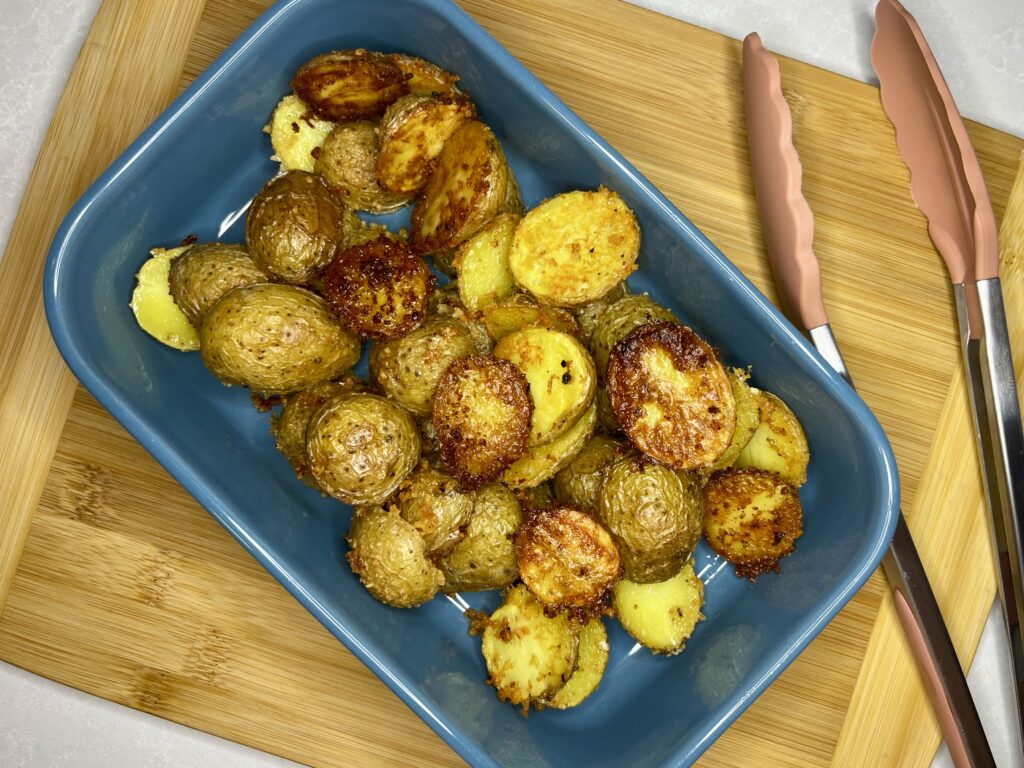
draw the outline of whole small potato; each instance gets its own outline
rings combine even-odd
[[[169,287],[175,301],[195,327],[199,327],[203,316],[218,299],[234,287],[267,282],[267,276],[250,257],[246,248],[241,245],[218,243],[206,243],[191,246],[185,253],[172,261],[169,273]]]
[[[310,291],[294,286],[264,283],[235,288],[219,299],[204,316],[200,333],[201,354],[205,364],[224,384],[244,386],[263,394],[286,394],[338,377],[359,360],[360,346],[359,340],[340,326],[323,299]]]
[[[342,203],[320,177],[303,171],[292,170],[270,181],[254,198],[246,222],[246,240],[252,260],[264,271],[284,282],[304,285],[332,261],[345,240]]]
[[[495,482],[476,491],[472,514],[464,536],[438,563],[445,575],[444,592],[469,591],[480,591],[503,588],[515,581],[519,574],[513,537],[523,518],[521,506],[515,495],[504,485]]]
[[[591,438],[569,464],[559,471],[554,477],[553,486],[555,495],[561,503],[575,506],[584,510],[596,510],[599,494],[607,467],[614,460],[619,444],[613,439],[599,435]]]
[[[309,469],[320,488],[333,497],[355,506],[381,504],[389,498],[419,462],[421,450],[420,433],[411,416],[399,406],[380,396],[358,392],[334,398],[323,405],[313,416],[307,429],[307,457]]]

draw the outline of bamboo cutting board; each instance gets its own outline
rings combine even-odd
[[[0,657],[31,671],[140,709],[316,766],[459,765],[459,759],[292,599],[74,382],[48,338],[39,288],[45,250],[65,210],[117,153],[266,6],[262,0],[104,0],[44,143],[0,271]],[[804,190],[817,217],[816,245],[832,320],[861,393],[882,421],[900,461],[904,507],[964,663],[972,658],[994,591],[948,283],[910,198],[907,177],[873,88],[799,63],[783,60],[783,80],[794,115],[795,140],[804,164]],[[768,295],[772,295],[746,156],[737,41],[611,0],[462,0],[466,9],[655,183]],[[835,621],[704,756],[704,766],[927,765],[939,738],[891,610],[884,581],[877,573]],[[1000,218],[1023,141],[985,127],[969,126]]]

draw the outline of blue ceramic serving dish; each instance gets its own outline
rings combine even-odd
[[[66,217],[49,253],[44,289],[51,330],[69,366],[88,389],[294,596],[471,764],[489,766],[677,766],[691,763],[802,650],[860,587],[879,561],[894,527],[899,487],[891,450],[874,416],[773,307],[673,205],[461,10],[444,0],[288,0],[271,8],[206,71],[95,183]],[[506,148],[528,207],[557,192],[605,185],[618,191],[638,215],[644,236],[640,270],[630,281],[636,290],[647,290],[721,349],[728,363],[754,366],[754,383],[776,392],[793,408],[806,428],[813,455],[808,482],[801,491],[807,530],[779,575],[766,575],[753,584],[739,579],[702,544],[695,558],[706,587],[705,615],[683,655],[664,659],[637,648],[614,621],[609,622],[612,654],[602,687],[577,710],[538,712],[525,719],[487,688],[478,639],[469,636],[458,606],[442,597],[417,610],[393,610],[371,599],[343,562],[350,510],[298,483],[268,433],[267,416],[253,410],[246,390],[222,387],[204,368],[198,354],[183,355],[155,342],[137,327],[128,306],[135,273],[152,246],[178,244],[184,236],[241,241],[246,203],[276,170],[263,127],[297,67],[317,52],[358,46],[421,55],[462,76],[461,83]],[[474,607],[493,608],[496,596],[467,595]]]

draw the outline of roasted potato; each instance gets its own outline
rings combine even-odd
[[[246,224],[246,240],[250,256],[259,268],[281,281],[294,284],[305,284],[333,260],[344,237],[343,208],[339,200],[319,177],[302,171],[290,171],[267,183],[253,200],[248,212]]]
[[[156,248],[150,251],[151,256],[143,265],[137,275],[137,284],[132,295],[130,306],[140,328],[157,340],[166,345],[181,351],[193,351],[200,348],[199,333],[173,298],[169,283],[169,273],[174,262],[188,250],[188,245],[172,249]]]
[[[522,707],[525,714],[531,703],[553,695],[571,676],[577,661],[578,629],[565,615],[547,616],[542,605],[523,585],[511,588],[500,607],[486,621],[482,636],[482,652],[489,675],[488,682],[496,688],[499,699]]]
[[[552,441],[531,447],[506,470],[503,476],[503,482],[513,489],[529,489],[537,486],[556,475],[558,471],[568,464],[592,436],[596,421],[596,407],[592,404],[584,413],[568,430]]]
[[[308,468],[313,478],[325,493],[354,506],[381,504],[391,496],[419,462],[421,449],[420,433],[413,419],[401,408],[383,397],[365,393],[354,393],[332,398],[316,411],[307,428],[307,454]]]
[[[604,480],[605,471],[614,459],[619,448],[619,443],[607,436],[593,436],[583,447],[554,477],[553,485],[555,496],[560,502],[586,510],[597,510],[599,493]]]
[[[659,566],[658,572],[664,572],[673,560],[677,571],[694,550],[701,534],[703,523],[703,500],[699,483],[691,474],[675,471],[665,466],[649,462],[645,457],[632,453],[615,460],[607,469],[598,500],[598,514],[615,538],[623,557],[626,578],[636,581],[650,578],[653,574],[644,566],[649,562]]]
[[[433,598],[444,583],[444,576],[428,557],[423,540],[412,525],[405,521],[394,506],[361,508],[354,513],[348,537],[350,551],[347,556],[351,569],[360,579],[364,586],[375,598],[388,605],[401,608],[415,607]]]
[[[503,485],[494,482],[475,491],[472,512],[463,536],[438,563],[445,576],[444,592],[499,590],[515,581],[519,574],[514,544],[512,539],[522,520],[521,505],[512,492]]]
[[[753,391],[747,383],[750,375],[749,371],[737,368],[727,369],[736,406],[736,427],[732,438],[726,450],[712,466],[715,471],[727,468],[732,465],[750,440],[759,425],[760,419],[758,403]]]
[[[596,372],[590,355],[580,342],[569,334],[542,328],[528,328],[506,335],[494,347],[493,356],[511,361],[522,371],[529,383],[530,395],[534,403],[529,445],[533,446],[552,441],[570,428],[593,401],[597,385]]]
[[[673,655],[682,651],[698,623],[706,617],[701,612],[704,599],[703,585],[694,571],[692,561],[688,561],[678,573],[670,579],[654,583],[637,583],[624,579],[617,582],[613,589],[613,603],[616,615],[625,630],[642,645],[659,654]]]
[[[425,261],[402,244],[383,238],[347,249],[331,262],[323,277],[323,293],[341,324],[362,338],[379,339],[397,338],[417,328],[427,315],[430,294],[436,281]]]
[[[498,341],[512,333],[519,330],[536,327],[559,331],[574,336],[578,334],[579,327],[572,315],[565,309],[541,305],[526,294],[517,293],[497,303],[485,307],[480,314],[483,324],[491,338]]]
[[[798,493],[795,487],[776,473],[758,469],[731,469],[715,474],[704,488],[705,510],[705,535],[709,544],[715,551],[734,565],[737,575],[753,580],[762,573],[779,570],[778,560],[794,551],[796,539],[803,534],[803,515]]]
[[[410,93],[418,95],[449,94],[457,91],[459,76],[445,70],[430,62],[420,58],[398,53],[393,53],[385,56],[389,61],[401,70],[406,77]]]
[[[601,431],[608,435],[620,435],[622,431],[621,427],[613,411],[608,393],[607,388],[602,386],[598,390],[596,398],[598,426]]]
[[[751,388],[758,410],[758,426],[732,465],[739,468],[755,468],[775,472],[797,487],[806,482],[808,465],[810,457],[808,444],[800,422],[795,415],[781,399],[771,393]]]
[[[549,611],[567,611],[576,616],[585,616],[601,610],[604,606],[613,584],[623,572],[617,547],[610,533],[593,517],[569,506],[556,506],[530,514],[514,536],[521,580]]]
[[[579,633],[578,649],[576,666],[566,683],[552,695],[542,701],[542,706],[558,709],[567,709],[578,705],[596,690],[603,676],[607,664],[610,647],[607,633],[602,618],[594,617],[584,624]]]
[[[440,379],[436,391],[432,414],[432,424],[437,435],[444,467],[467,487],[474,487],[497,479],[525,450],[530,432],[530,421],[533,409],[527,379],[514,364],[500,358],[471,355],[455,360]]]
[[[479,313],[471,312],[464,307],[458,294],[457,280],[451,280],[444,287],[436,290],[431,295],[431,299],[428,305],[430,311],[439,315],[452,318],[464,324],[468,329],[473,339],[477,354],[485,355],[490,354],[493,347],[493,341],[486,327],[478,318]]]
[[[526,209],[521,194],[520,188],[515,174],[510,165],[508,168],[508,181],[506,195],[498,210],[498,213],[509,213],[515,215],[519,220],[526,213]]]
[[[389,230],[382,224],[365,222],[351,209],[345,207],[343,216],[344,224],[344,239],[338,250],[339,253],[352,247],[372,242],[384,238],[392,242],[404,243],[403,238]]]
[[[357,49],[330,52],[315,57],[301,67],[291,82],[291,86],[300,99],[320,118],[337,122],[371,119],[382,115],[388,106],[409,91],[408,78],[393,59],[376,52]]]
[[[360,356],[360,341],[338,324],[324,300],[310,291],[298,287],[278,284],[254,284],[233,289],[220,298],[204,316],[200,332],[202,358],[207,367],[225,384],[244,386],[263,394],[286,394],[336,378],[353,366]]]
[[[412,244],[419,252],[431,252],[456,246],[473,235],[498,213],[508,194],[509,169],[499,142],[487,126],[475,120],[463,123],[449,138],[437,159],[435,167],[412,213]]]
[[[518,221],[516,214],[504,213],[496,216],[477,233],[456,248],[452,263],[458,274],[458,290],[463,305],[471,310],[480,310],[510,296],[516,290],[508,265],[508,254],[512,236]]]
[[[398,489],[397,503],[401,516],[414,527],[423,539],[430,556],[442,555],[450,551],[462,537],[462,530],[471,519],[474,507],[473,493],[462,490],[454,478],[430,466],[421,466],[406,479]]]
[[[460,94],[428,96],[410,94],[398,100],[388,108],[381,121],[379,135],[379,155],[377,159],[377,178],[384,189],[396,195],[405,196],[415,193],[425,185],[433,170],[435,161],[447,140],[463,123],[476,117],[475,107],[468,98]]]
[[[217,300],[231,289],[245,285],[268,282],[268,276],[253,262],[244,246],[219,243],[207,243],[190,246],[179,258],[172,259],[169,274],[169,287],[174,300],[195,327],[199,326],[205,313]]]
[[[392,212],[408,204],[411,198],[409,194],[395,194],[380,185],[378,175],[379,145],[378,126],[366,120],[339,124],[328,135],[317,150],[314,170],[341,198],[348,207],[377,214]]]
[[[572,312],[580,328],[579,337],[589,347],[600,316],[613,304],[620,299],[631,294],[627,284],[624,280],[605,295],[586,304],[574,308]]]
[[[736,426],[736,405],[730,381],[716,351],[689,328],[676,322],[641,325],[616,344],[609,359],[606,380],[612,408],[624,432],[639,449],[659,462],[677,469],[693,469],[710,466],[721,457],[731,442]]]
[[[528,513],[549,508],[555,506],[557,502],[550,481],[543,481],[535,485],[523,488],[517,488],[515,493],[524,510]]]
[[[528,212],[515,231],[509,257],[509,265],[517,284],[543,303],[568,307],[584,305],[608,293],[636,269],[640,242],[640,231],[635,216],[617,193],[602,187],[595,191],[571,191],[551,198]]]
[[[283,171],[294,170],[313,172],[315,161],[315,150],[320,147],[326,137],[335,126],[333,122],[316,117],[308,105],[292,93],[282,99],[274,110],[270,123],[264,130],[269,133],[274,154],[271,159],[278,161]]]
[[[613,302],[598,314],[590,338],[589,345],[599,376],[604,380],[611,350],[617,343],[636,328],[646,323],[676,321],[674,314],[657,303],[646,294],[626,296]]]
[[[418,328],[403,336],[393,339],[373,342],[370,352],[370,374],[383,393],[417,417],[428,417],[431,413],[434,395],[440,378],[454,360],[473,354],[476,350],[471,333],[463,323],[449,317],[435,315],[430,317]]]

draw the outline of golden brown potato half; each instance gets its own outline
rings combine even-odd
[[[268,282],[268,276],[253,262],[244,246],[220,243],[206,243],[192,246],[178,258],[172,260],[169,273],[169,287],[175,301],[195,327],[199,326],[205,313],[217,300],[231,289],[245,285]]]
[[[428,417],[431,413],[434,395],[440,378],[454,360],[475,353],[476,349],[471,333],[463,323],[449,317],[435,315],[430,317],[418,328],[403,336],[393,339],[373,342],[370,353],[370,375],[384,393],[418,418]]]
[[[430,252],[454,247],[473,235],[497,214],[507,195],[509,171],[500,143],[487,126],[475,120],[463,123],[449,138],[437,159],[435,167],[412,214],[412,243],[419,252]]]
[[[436,281],[425,261],[402,244],[383,238],[347,249],[330,264],[323,277],[323,294],[341,323],[362,338],[377,339],[396,338],[412,331],[422,323],[427,314],[430,294]]]
[[[371,119],[382,115],[388,106],[409,91],[407,76],[392,60],[380,53],[357,49],[330,52],[314,57],[300,68],[291,82],[292,89],[311,109],[320,118],[337,122]]]
[[[321,489],[336,499],[355,506],[380,504],[387,500],[419,463],[421,448],[420,432],[409,414],[392,402],[380,396],[364,393],[354,393],[332,398],[315,412],[307,428],[307,453],[308,469]]]
[[[570,428],[557,438],[551,441],[531,447],[506,470],[502,480],[511,488],[518,490],[534,488],[556,475],[558,471],[568,464],[592,436],[596,422],[596,407],[592,404]]]
[[[358,510],[354,513],[348,537],[350,548],[347,558],[352,570],[360,579],[366,589],[378,600],[393,607],[408,608],[420,605],[434,597],[444,583],[443,575],[427,556],[423,540],[414,528],[399,515],[397,508],[391,507],[371,507]]]
[[[595,368],[589,354],[577,339],[568,334],[544,328],[528,328],[506,335],[494,346],[493,355],[510,361],[522,371],[529,383],[530,395],[534,403],[529,445],[533,446],[552,441],[569,429],[592,403],[597,385]]]
[[[755,468],[775,472],[797,487],[806,482],[810,454],[805,434],[797,417],[780,398],[768,392],[751,388],[758,411],[758,426],[734,462],[734,466],[740,468]]]
[[[290,171],[267,183],[255,197],[249,209],[246,222],[246,241],[250,256],[259,268],[281,281],[293,284],[306,284],[334,258],[344,237],[343,207],[337,197],[318,176],[301,171]]]
[[[455,360],[440,379],[434,398],[432,422],[440,447],[442,460],[446,469],[467,487],[475,487],[494,480],[523,453],[527,444],[533,407],[526,378],[514,364],[500,358],[471,355]]]
[[[482,638],[482,651],[489,675],[488,683],[496,688],[499,699],[522,707],[525,714],[531,703],[554,694],[570,677],[576,665],[577,656],[578,632],[576,625],[563,615],[552,617],[546,615],[543,607],[524,585],[511,588],[500,607],[486,620]]]
[[[392,212],[408,204],[412,198],[408,195],[398,195],[386,190],[379,182],[377,169],[379,154],[378,127],[373,123],[366,121],[355,121],[336,126],[324,140],[316,152],[315,172],[338,194],[348,207],[377,214]]]
[[[701,611],[704,593],[703,585],[694,571],[692,561],[688,561],[678,573],[670,579],[654,583],[641,584],[623,579],[617,582],[613,590],[613,603],[616,615],[625,630],[641,644],[659,654],[673,655],[682,651],[698,623],[705,618]]]
[[[425,96],[410,94],[393,103],[385,113],[380,125],[380,149],[377,161],[377,177],[382,187],[392,193],[405,196],[415,193],[425,185],[434,168],[435,161],[449,137],[464,123],[477,117],[475,107],[468,98],[460,94]]]
[[[567,709],[577,706],[597,689],[606,669],[610,647],[607,633],[602,618],[596,617],[589,620],[580,630],[576,667],[564,685],[551,696],[543,700],[543,706],[558,709]]]
[[[522,520],[521,506],[515,495],[502,484],[493,483],[476,490],[471,517],[462,537],[438,563],[446,578],[444,592],[479,591],[504,588],[517,579],[519,574],[514,544],[512,539]]]
[[[753,580],[762,573],[779,570],[779,560],[794,551],[796,539],[803,533],[803,515],[798,493],[795,487],[775,473],[757,469],[730,469],[714,475],[704,489],[706,515],[704,524],[707,541],[715,551],[734,565],[737,575]]]
[[[636,328],[647,323],[677,321],[673,313],[653,300],[646,294],[626,296],[613,302],[598,314],[589,342],[589,346],[599,375],[603,380],[606,374],[608,361],[612,348],[622,339]]]
[[[200,348],[199,332],[190,322],[188,317],[172,297],[169,281],[169,273],[175,261],[188,250],[188,245],[173,249],[155,248],[150,251],[151,256],[140,269],[137,275],[137,284],[133,292],[130,305],[137,322],[141,329],[162,343],[180,351],[194,351]]]
[[[599,298],[573,309],[573,314],[580,327],[580,339],[589,346],[599,319],[605,310],[620,299],[630,295],[628,285],[624,280],[605,295]]]
[[[430,62],[420,58],[398,53],[392,53],[385,57],[406,75],[410,93],[419,95],[448,94],[457,91],[459,76],[445,70]]]
[[[556,506],[533,513],[520,527],[516,534],[515,544],[520,576],[528,588],[549,611],[567,611],[578,617],[590,615],[604,608],[613,583],[623,573],[617,547],[611,534],[593,517],[569,506]]]
[[[482,322],[491,338],[498,341],[516,331],[533,327],[546,328],[576,336],[579,328],[571,313],[562,308],[539,305],[526,294],[519,293],[512,295],[498,303],[486,307],[480,312]]]
[[[293,94],[289,94],[282,99],[274,110],[270,123],[264,130],[270,134],[271,142],[274,152],[272,159],[279,161],[282,171],[295,170],[313,172],[315,163],[314,150],[320,147],[326,137],[335,126],[333,122],[317,118],[306,103]]]
[[[597,510],[599,493],[604,480],[605,471],[615,458],[620,446],[618,442],[606,436],[593,436],[568,464],[555,475],[553,485],[555,495],[560,502],[586,510]]]
[[[612,408],[624,432],[639,449],[659,462],[677,469],[693,469],[710,466],[724,453],[732,439],[736,424],[735,402],[730,381],[715,350],[690,329],[678,323],[667,322],[641,325],[614,347],[609,360],[606,380]]]
[[[757,401],[753,391],[746,382],[750,376],[749,370],[731,368],[727,370],[736,405],[736,427],[732,438],[726,450],[712,466],[713,470],[721,470],[729,467],[733,464],[756,431],[760,421],[759,409]]]
[[[473,493],[462,490],[454,478],[429,466],[422,466],[406,479],[399,488],[397,503],[401,516],[414,527],[423,539],[430,556],[442,555],[450,551],[462,537],[462,530],[472,517],[474,505]]]
[[[608,293],[636,269],[640,242],[640,231],[635,216],[617,193],[602,187],[595,191],[574,191],[555,196],[528,212],[516,229],[509,258],[510,267],[518,285],[544,303],[568,307],[584,305]]]
[[[518,221],[516,214],[504,213],[496,216],[477,233],[460,245],[453,256],[452,263],[458,274],[458,289],[463,305],[471,310],[481,310],[510,296],[516,290],[508,265],[508,256],[511,239]]]
[[[202,358],[207,367],[225,384],[244,386],[262,394],[285,394],[337,378],[357,362],[360,355],[360,341],[338,324],[324,300],[310,291],[293,286],[278,284],[254,284],[233,289],[219,299],[204,316],[200,332]]]

